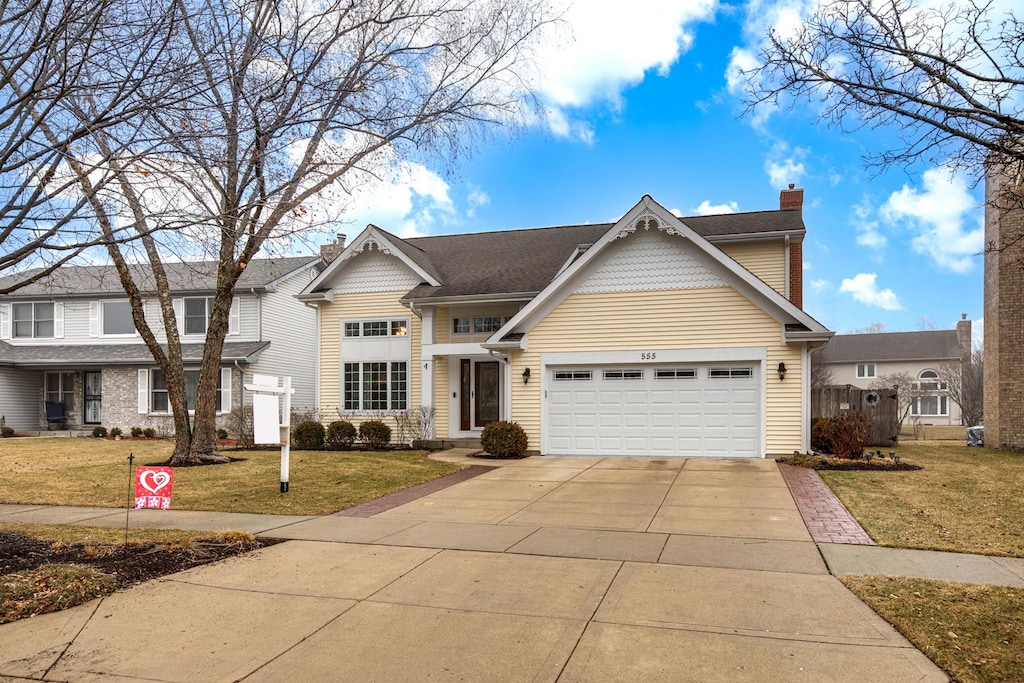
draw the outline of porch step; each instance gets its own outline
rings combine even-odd
[[[443,439],[417,440],[413,442],[413,447],[418,449],[420,448],[433,451],[444,450],[452,448],[463,448],[482,449],[480,439],[476,438],[455,438],[451,439]]]

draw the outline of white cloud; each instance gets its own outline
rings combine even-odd
[[[856,240],[857,244],[879,251],[885,248],[888,244],[888,239],[879,229],[879,223],[874,218],[874,210],[869,197],[864,196],[860,202],[853,207],[854,220],[853,220],[856,232]]]
[[[980,349],[984,349],[984,317],[972,321],[972,344],[973,348]]]
[[[902,189],[892,194],[879,212],[884,220],[894,225],[905,224],[916,233],[911,244],[916,252],[928,255],[940,268],[957,273],[971,272],[978,263],[976,255],[982,251],[984,240],[983,214],[969,191],[966,181],[946,167],[931,168],[922,175],[924,189],[920,190],[904,185]]]
[[[773,146],[765,160],[765,169],[772,187],[777,189],[786,187],[790,182],[799,186],[806,171],[803,160],[809,153],[810,149],[801,147],[791,148],[784,142],[777,142]]]
[[[467,201],[469,206],[466,212],[467,217],[475,217],[476,209],[480,207],[487,206],[490,202],[490,196],[480,188],[472,184],[468,185],[469,192],[467,196]]]
[[[693,214],[702,216],[709,215],[715,215],[735,213],[739,208],[737,202],[727,202],[722,204],[712,205],[709,200],[703,200],[699,206],[692,210]]]
[[[550,107],[547,124],[555,134],[593,141],[593,132],[588,126],[572,122],[572,110],[603,102],[619,108],[624,90],[641,82],[651,70],[663,76],[694,41],[691,25],[713,18],[717,0],[635,0],[625,3],[609,0],[577,0],[566,7],[563,23],[553,30],[537,56],[539,89],[542,98]]]
[[[816,292],[823,292],[831,290],[833,288],[833,284],[829,281],[825,279],[812,279],[810,283],[812,290]]]
[[[860,273],[852,278],[843,279],[839,291],[851,294],[855,300],[869,306],[874,306],[890,311],[895,311],[903,309],[895,293],[890,289],[878,290],[877,285],[877,275],[873,273]]]

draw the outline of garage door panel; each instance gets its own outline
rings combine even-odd
[[[731,376],[708,378],[708,364],[690,364],[687,376],[664,373],[659,378],[654,371],[665,366],[635,366],[610,368],[578,366],[570,369],[589,373],[587,380],[551,382],[554,387],[547,402],[548,453],[557,454],[696,456],[758,456],[761,436],[760,372],[735,373]],[[624,371],[633,376],[642,374],[642,379],[622,377]]]

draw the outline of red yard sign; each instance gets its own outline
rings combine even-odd
[[[171,495],[173,483],[173,467],[136,467],[135,508],[149,508],[170,509]]]

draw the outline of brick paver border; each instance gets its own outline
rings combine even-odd
[[[826,543],[872,545],[876,544],[819,476],[816,470],[779,463],[779,469],[794,499],[805,524],[815,543]]]
[[[466,480],[470,479],[495,469],[494,467],[478,465],[472,465],[467,468],[409,488],[398,491],[336,513],[332,516],[353,517],[369,517],[386,511],[443,489]]]

